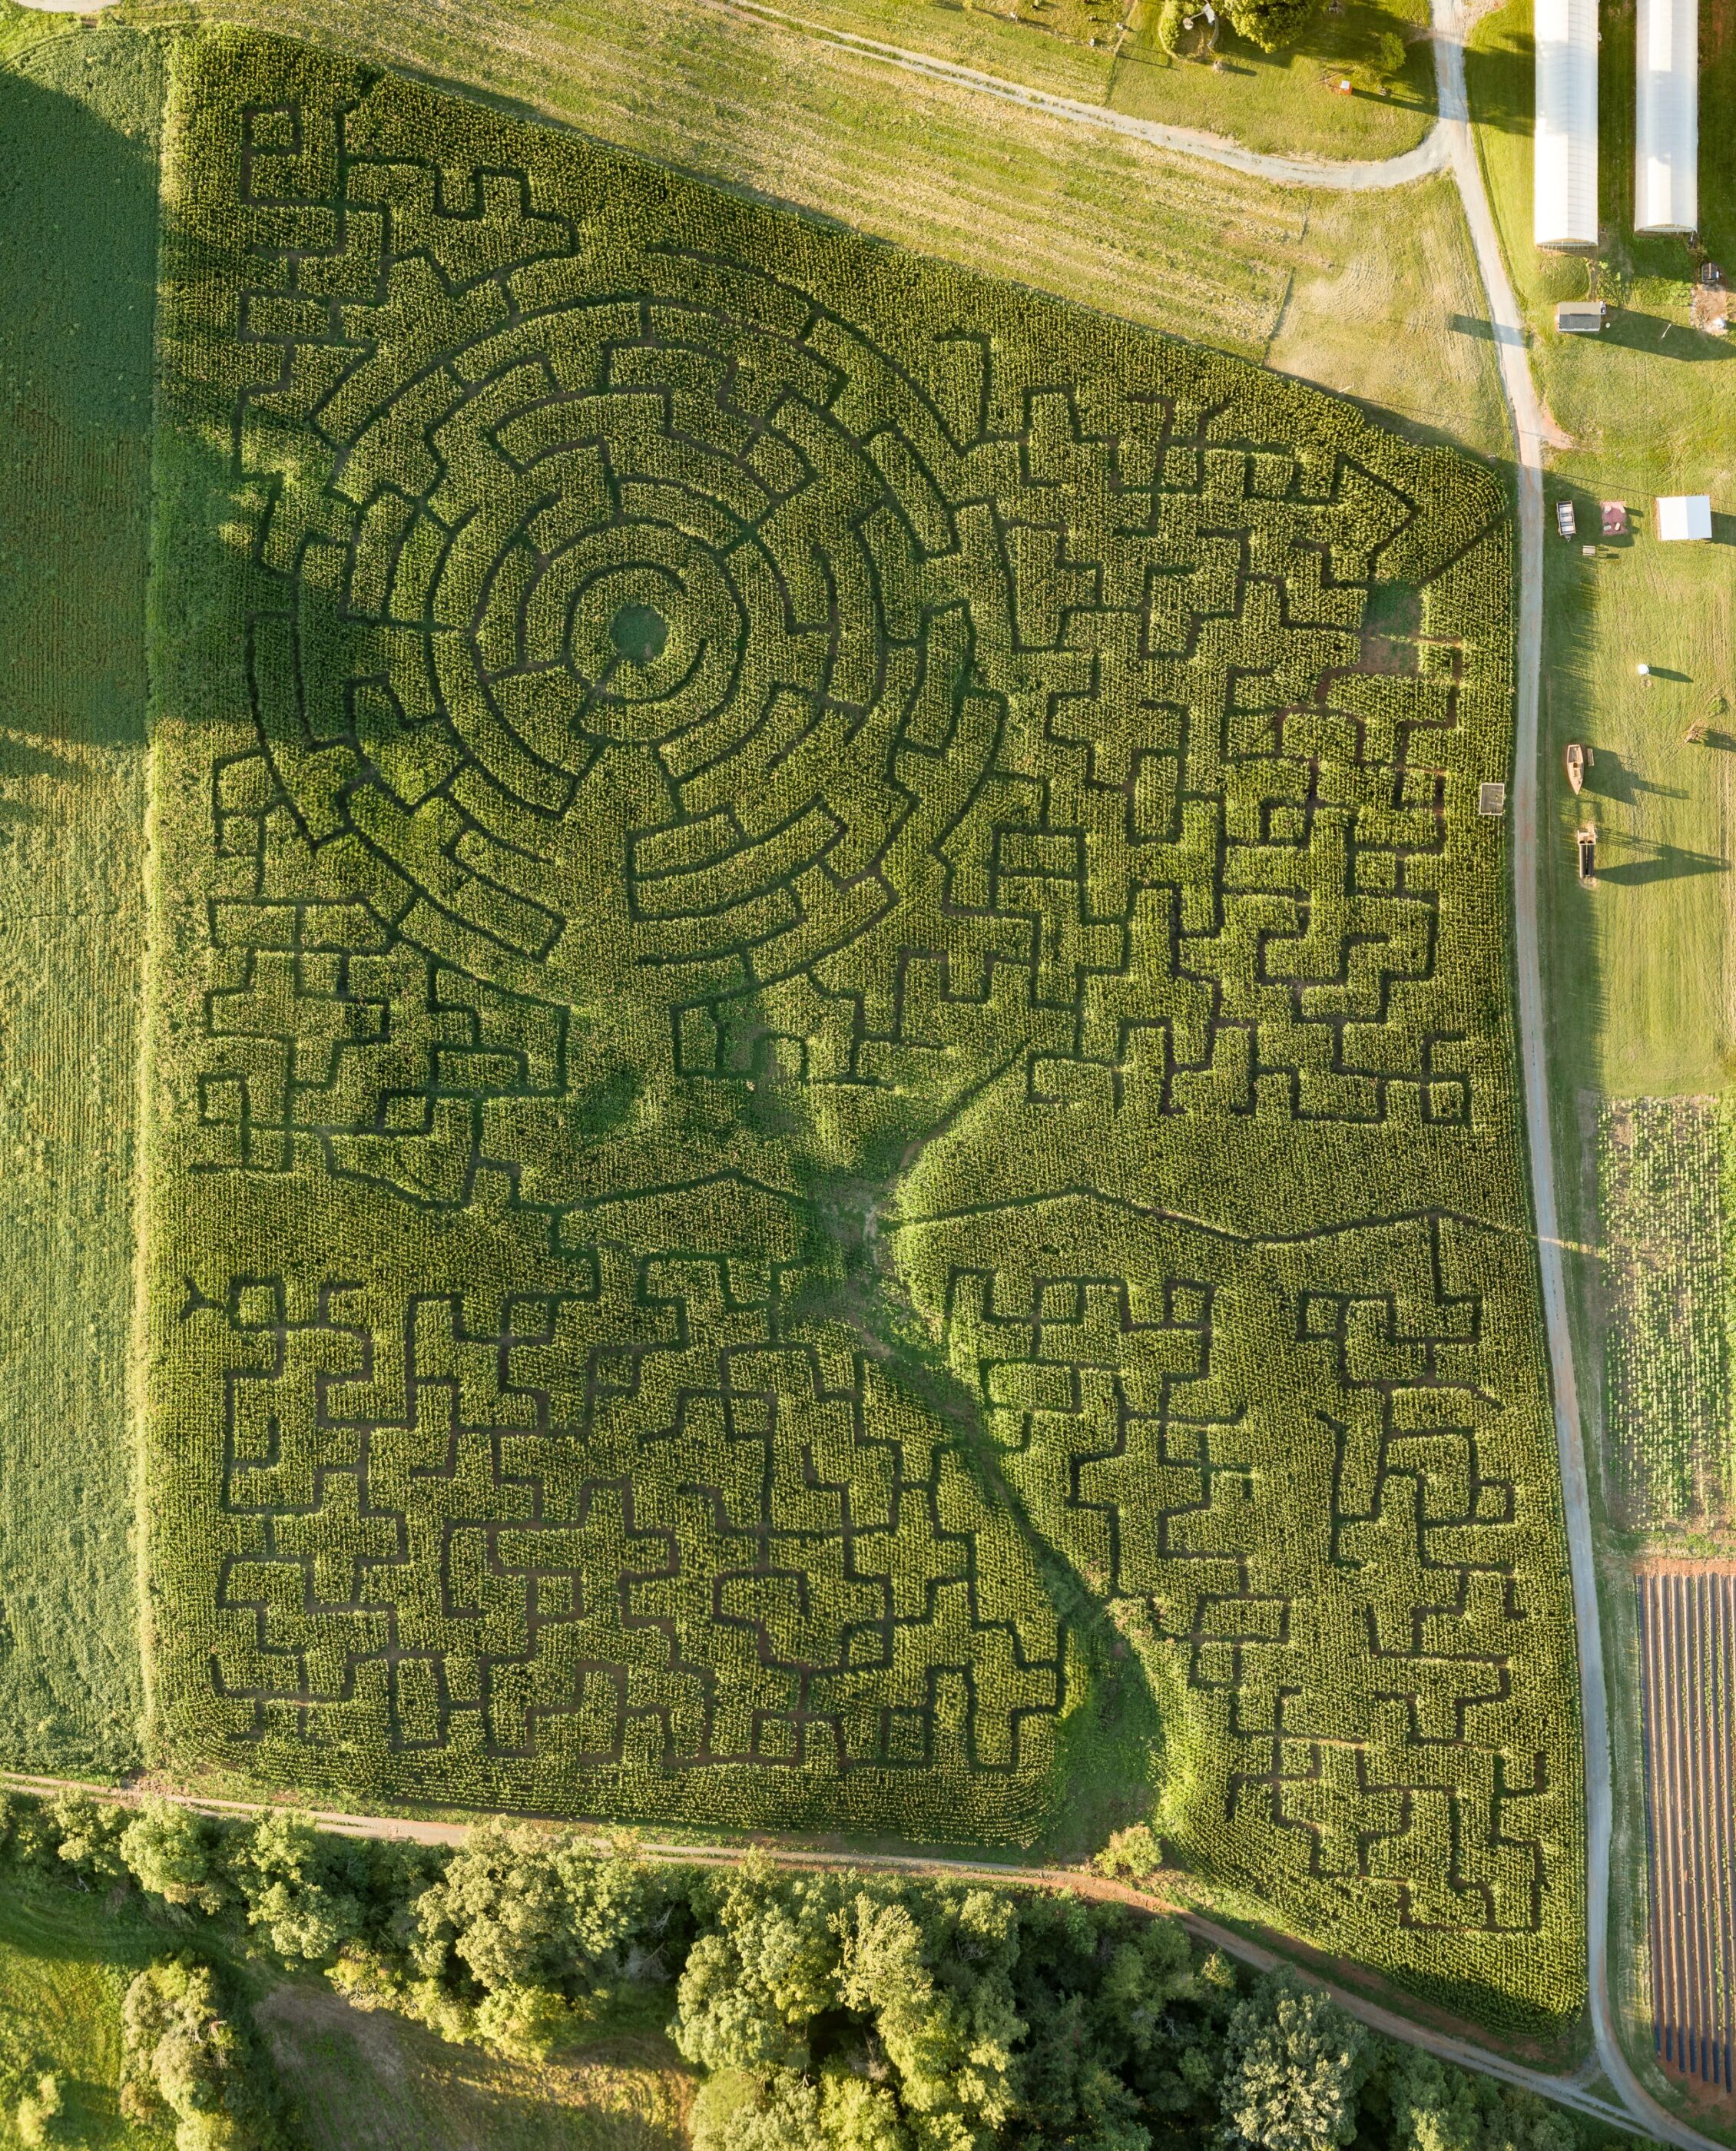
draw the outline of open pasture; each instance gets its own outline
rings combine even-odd
[[[1452,453],[1415,449],[1298,383],[868,243],[291,46],[217,32],[183,53],[170,124],[155,648],[157,853],[148,1492],[162,1728],[170,1756],[364,1795],[975,1841],[1086,1840],[1153,1807],[1176,1856],[1301,1928],[1493,2023],[1546,2029],[1578,2006],[1579,1825],[1572,1647],[1511,1080],[1499,833],[1474,807],[1508,757],[1509,548],[1499,486]]]
[[[1670,2070],[1729,2095],[1736,2062],[1736,1570],[1720,1565],[1649,1565],[1637,1577],[1648,1832],[1652,2025],[1658,2058]]]

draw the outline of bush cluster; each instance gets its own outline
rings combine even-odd
[[[275,2151],[290,2128],[241,2010],[186,1944],[200,1935],[229,1954],[250,1944],[289,1973],[317,1971],[359,2007],[402,2011],[453,2040],[547,2062],[630,1998],[667,1997],[670,2037],[701,2079],[692,2123],[696,2151],[1144,2151],[1160,2145],[1236,2151],[1581,2151],[1579,2125],[1542,2101],[1379,2039],[1288,1971],[1253,1977],[1220,1952],[1200,1951],[1176,1920],[1076,1896],[842,1872],[792,1874],[752,1859],[723,1871],[663,1865],[572,1833],[484,1824],[456,1850],[337,1836],[281,1813],[243,1825],[153,1799],[133,1811],[78,1794],[49,1804],[0,1794],[0,1870],[34,1885],[136,1886],[184,1944],[134,1978],[124,2003],[123,2108],[134,2119],[174,2118],[180,2151]],[[52,2121],[60,2089],[0,2042],[0,2087]]]

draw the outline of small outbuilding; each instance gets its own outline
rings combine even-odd
[[[1536,58],[1534,144],[1534,240],[1538,247],[1596,249],[1598,242],[1598,0],[1536,0],[1534,23]]]
[[[1498,817],[1503,815],[1505,809],[1506,788],[1504,782],[1485,781],[1479,783],[1477,810],[1480,817]]]
[[[1561,301],[1556,307],[1555,324],[1558,332],[1575,334],[1601,334],[1607,324],[1607,309],[1604,302],[1597,301]]]
[[[1708,541],[1712,538],[1711,506],[1709,495],[1661,496],[1657,502],[1658,537],[1665,542]]]

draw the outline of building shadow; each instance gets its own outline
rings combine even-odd
[[[1618,840],[1624,849],[1640,849],[1644,855],[1607,864],[1600,858],[1597,869],[1598,881],[1616,885],[1638,886],[1728,871],[1729,862],[1723,857],[1628,835]]]

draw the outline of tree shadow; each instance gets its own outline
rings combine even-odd
[[[1646,856],[1606,865],[1600,858],[1597,871],[1599,881],[1617,885],[1637,886],[1728,871],[1729,861],[1723,857],[1664,843],[1658,843],[1631,835],[1615,839],[1626,848],[1641,848]]]
[[[1728,342],[1680,323],[1627,308],[1617,308],[1611,313],[1602,334],[1604,343],[1686,363],[1698,364],[1723,362],[1736,357],[1736,350]]]
[[[104,108],[104,92],[85,88],[86,40],[101,40],[121,84],[110,101],[145,107],[162,87],[157,45],[141,33],[110,28],[70,35],[35,48],[27,69],[0,69],[0,144],[29,146],[0,160],[0,287],[8,296],[0,322],[0,370],[8,406],[0,448],[0,539],[12,559],[0,581],[0,645],[9,680],[0,775],[49,775],[53,762],[31,763],[19,737],[140,746],[145,738],[144,603],[149,551],[149,476],[158,217],[156,163],[149,141],[127,129],[136,112]],[[64,76],[79,92],[63,94],[53,84]]]
[[[1641,797],[1680,798],[1687,795],[1679,788],[1656,784],[1640,776],[1615,750],[1600,747],[1596,748],[1592,763],[1584,772],[1583,789],[1587,793],[1622,804],[1635,804]]]

